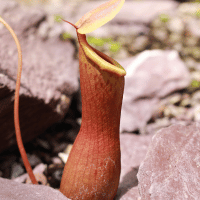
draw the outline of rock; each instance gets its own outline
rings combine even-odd
[[[196,80],[198,83],[200,79],[200,72],[198,71],[194,71],[192,72],[191,73],[191,78],[192,80]]]
[[[43,162],[41,160],[36,154],[31,154],[31,156],[28,152],[27,155],[29,162],[32,168],[33,167],[34,167]],[[20,159],[21,163],[23,163],[22,159]]]
[[[199,69],[196,62],[194,58],[188,57],[186,59],[185,57],[185,62],[188,68],[192,71],[196,69],[196,70],[200,70]]]
[[[169,105],[165,108],[164,112],[164,116],[166,117],[173,118],[171,117],[179,118],[186,116],[187,112],[187,109],[183,107],[173,105]]]
[[[10,177],[11,173],[12,164],[17,162],[17,155],[12,155],[14,154],[9,152],[7,155],[1,155],[1,158],[0,169],[3,173],[3,177],[6,178]]]
[[[177,2],[171,1],[160,1],[159,3],[155,1],[127,1],[122,8],[122,9],[119,14],[118,14],[114,20],[119,20],[127,22],[138,22],[147,24],[151,22],[155,16],[159,15],[161,13],[171,11],[176,9],[179,4]]]
[[[183,39],[182,35],[181,34],[172,32],[169,36],[169,40],[171,44],[180,45],[182,48],[182,43],[181,43]]]
[[[161,118],[156,119],[154,123],[147,124],[147,126],[145,128],[145,133],[148,134],[152,135],[156,133],[156,132],[162,128],[170,126],[172,124],[169,118],[165,117]]]
[[[53,157],[52,159],[52,163],[55,164],[62,164],[62,162],[60,158],[58,157]]]
[[[78,81],[78,62],[73,58],[75,51],[74,47],[69,41],[63,42],[58,37],[43,39],[38,33],[38,27],[45,23],[46,13],[40,9],[36,8],[26,7],[21,6],[13,1],[6,1],[0,0],[1,7],[0,10],[0,14],[14,30],[19,38],[22,47],[23,65],[20,94],[20,122],[22,131],[23,141],[25,142],[29,141],[44,131],[51,125],[59,120],[61,120],[68,110],[72,96],[77,91],[79,86]],[[13,102],[17,69],[17,53],[16,46],[12,37],[5,27],[1,25],[0,28],[0,47],[3,51],[0,51],[0,125],[1,129],[0,140],[0,152],[12,145],[16,143],[14,132],[13,113]]]
[[[60,184],[63,172],[64,166],[64,164],[58,164],[56,165],[52,164],[48,166],[47,169],[44,174],[47,176],[48,182],[53,188],[59,188],[60,186]]]
[[[39,164],[33,169],[33,173],[35,174],[37,182],[38,181],[40,181],[40,176],[37,176],[43,174],[44,170],[45,172],[46,166],[46,165],[42,163],[41,163]],[[30,179],[27,173],[24,174],[18,177],[13,179],[15,181],[19,183],[23,183],[26,182],[31,183]]]
[[[162,28],[163,29],[157,29],[152,32],[155,38],[156,39],[160,41],[166,41],[168,37],[168,33],[167,30]]]
[[[178,93],[178,94],[171,95],[173,96],[171,98],[170,96],[169,103],[174,105],[176,104],[179,104],[181,100],[181,94]]]
[[[182,95],[182,99],[180,103],[180,106],[187,107],[191,107],[192,103],[191,96],[186,93]]]
[[[124,187],[124,191],[121,191],[123,193],[124,192],[125,194],[119,198],[117,197],[116,196],[116,200],[140,200],[139,192],[138,191],[138,187],[137,186],[132,188],[128,190],[127,191]]]
[[[138,181],[136,176],[140,164],[145,157],[146,153],[152,137],[151,135],[145,136],[141,136],[133,134],[127,133],[125,134],[121,134],[120,136],[121,150],[121,173],[120,182],[116,198],[116,200],[138,200],[139,194],[137,184],[138,186]]]
[[[199,19],[200,14],[199,10],[200,6],[199,3],[189,2],[185,3],[182,3],[178,5],[177,9],[173,9],[168,12],[164,12],[157,16],[151,21],[150,26],[149,34],[148,35],[151,39],[150,49],[160,48],[161,49],[173,49],[178,51],[182,59],[187,62],[187,66],[192,70],[199,70],[197,65],[200,59],[200,52],[198,47],[200,42],[200,31],[199,27],[200,17]]]
[[[141,196],[141,199],[150,200],[150,199],[163,200],[174,199],[178,200],[187,199],[199,199],[200,193],[200,173],[199,169],[200,163],[200,154],[199,150],[200,142],[200,123],[194,123],[189,126],[177,125],[173,125],[167,128],[164,128],[160,130],[155,134],[149,147],[148,151],[144,160],[139,167],[139,171],[137,175],[139,183],[139,192]]]
[[[185,41],[185,45],[191,47],[189,46],[193,47],[197,45],[198,43],[198,41],[199,37],[195,36],[195,33],[192,33],[190,29],[189,31],[189,27],[188,27],[188,31],[191,32],[187,35],[191,34],[192,36],[193,37],[190,36],[186,37],[184,43]],[[191,24],[189,22],[188,26]],[[194,22],[197,23],[198,25],[198,22]]]
[[[143,130],[145,134],[153,134],[159,130],[159,129],[170,126],[170,125],[179,123],[180,124],[187,125],[191,123],[193,121],[194,117],[194,112],[192,107],[191,106],[191,101],[190,96],[186,93],[180,94],[182,93],[173,93],[164,98],[162,98],[156,106],[157,107],[153,114],[153,115]]]
[[[200,122],[200,105],[196,105],[195,107],[194,105],[194,120]]]
[[[11,179],[15,178],[19,176],[23,173],[24,173],[24,170],[22,166],[20,166],[22,165],[15,162],[14,164],[13,162],[11,173]]]
[[[120,130],[130,132],[134,131],[138,129],[142,129],[151,118],[153,113],[157,108],[158,103],[160,99],[175,91],[182,89],[188,86],[190,82],[190,75],[188,70],[184,64],[180,59],[177,52],[173,50],[171,51],[154,50],[150,51],[151,50],[140,53],[129,65],[123,65],[123,62],[120,63],[125,67],[127,74],[125,77],[125,87],[122,107],[121,120]]]
[[[179,12],[177,13],[184,15],[184,16],[187,15],[195,15],[200,8],[200,4],[198,2],[194,3],[195,2],[189,3],[191,2],[187,2],[180,4],[177,11]]]
[[[182,33],[183,35],[184,29],[184,23],[181,18],[176,17],[176,18],[171,19],[168,24],[168,28],[171,32],[176,33],[181,35]]]
[[[197,91],[193,93],[191,101],[192,106],[195,106],[199,104],[200,102],[200,91]]]
[[[40,200],[38,199],[47,200],[71,200],[66,197],[60,192],[59,191],[47,186],[40,185],[24,184],[18,183],[14,181],[9,180],[2,178],[0,178],[0,186],[1,188],[0,199],[7,200],[31,200]]]
[[[145,49],[149,43],[149,41],[148,37],[143,35],[144,36],[140,36],[136,38],[134,43],[132,44],[131,45],[130,50],[134,52],[135,51],[141,51]]]

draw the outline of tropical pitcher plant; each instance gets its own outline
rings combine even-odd
[[[67,21],[63,20],[75,27],[77,34],[79,45],[79,55],[80,81],[82,101],[82,122],[81,127],[70,154],[64,169],[61,181],[60,190],[65,196],[73,200],[77,199],[90,200],[112,200],[115,196],[117,192],[119,181],[121,168],[120,153],[119,128],[124,85],[124,77],[126,73],[123,67],[113,59],[92,47],[87,42],[85,34],[93,31],[100,27],[112,19],[120,10],[123,5],[125,0],[110,0],[84,15],[75,25]],[[19,123],[19,95],[20,81],[22,66],[21,48],[16,35],[9,25],[0,17],[0,21],[6,26],[13,36],[18,48],[18,73],[16,85],[14,108],[14,118],[17,143],[26,169],[34,185],[38,183],[33,173],[26,154],[22,141]]]

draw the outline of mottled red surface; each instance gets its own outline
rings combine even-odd
[[[121,165],[120,158],[119,127],[124,84],[124,76],[117,75],[110,71],[102,70],[98,64],[93,62],[89,57],[87,57],[81,45],[88,45],[86,41],[85,35],[78,34],[78,38],[80,42],[79,56],[80,66],[80,79],[82,102],[82,122],[80,130],[77,136],[64,169],[61,184],[60,191],[68,197],[74,199],[91,199],[95,200],[104,199],[113,199],[117,192],[120,174]],[[105,60],[107,60],[114,65],[111,59],[101,53],[97,53]]]

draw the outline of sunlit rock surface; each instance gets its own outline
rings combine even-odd
[[[184,63],[180,58],[177,51],[173,50],[170,51],[166,50],[148,50],[139,54],[127,65],[121,65],[125,67],[127,74],[125,77],[125,85],[122,108],[120,129],[123,131],[131,132],[138,129],[142,129],[150,119],[157,108],[160,99],[165,97],[171,93],[185,88],[189,85],[190,81],[190,75],[189,71]]]
[[[0,192],[0,199],[5,200],[71,200],[66,197],[60,192],[59,191],[47,186],[39,185],[25,184],[17,183],[17,182],[1,178],[0,179],[0,183],[1,187]]]
[[[21,44],[22,50],[23,67],[21,80],[20,97],[20,106],[19,110],[20,114],[20,118],[23,140],[25,142],[29,141],[45,131],[48,127],[62,119],[67,112],[73,95],[78,89],[79,85],[78,80],[78,62],[73,57],[75,50],[72,44],[68,41],[64,42],[59,39],[59,37],[43,38],[38,32],[39,27],[41,27],[45,21],[47,16],[45,12],[41,9],[32,7],[25,7],[18,4],[14,1],[7,0],[9,1],[0,0],[0,15],[13,29],[18,37]],[[17,71],[18,57],[16,45],[11,35],[5,27],[0,22],[0,109],[0,125],[1,129],[0,138],[0,152],[17,143],[14,133],[13,104]]]
[[[178,200],[189,199],[199,199],[200,195],[200,169],[199,171],[200,163],[200,123],[195,123],[189,126],[177,125],[173,125],[167,128],[164,128],[157,132],[153,138],[145,159],[141,164],[137,175],[139,183],[139,191],[142,199],[149,200],[165,200],[174,199]]]

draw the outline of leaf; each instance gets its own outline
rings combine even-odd
[[[125,1],[126,0],[110,0],[110,1],[105,3],[101,5],[95,9],[87,13],[75,24],[78,28],[78,30],[77,30],[80,34],[84,34],[89,33],[95,30],[103,25],[115,17],[122,7]]]

